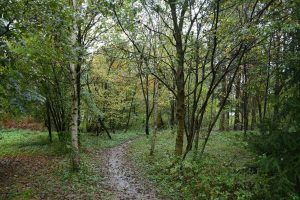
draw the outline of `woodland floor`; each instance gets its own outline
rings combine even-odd
[[[129,142],[138,135],[135,131],[126,135],[116,134],[113,140],[109,140],[104,136],[96,137],[98,136],[88,136],[83,140],[82,155],[81,159],[82,161],[81,171],[78,173],[72,173],[69,169],[69,158],[65,154],[67,149],[56,149],[60,147],[56,140],[51,144],[46,141],[46,133],[39,132],[35,133],[26,130],[10,131],[0,131],[0,199],[103,199],[113,200],[118,199],[156,199],[154,190],[149,189],[146,181],[142,181],[134,167],[127,158],[127,146]]]
[[[241,138],[242,134],[238,132],[214,133],[208,144],[204,160],[193,162],[191,153],[184,163],[170,168],[176,159],[173,155],[173,151],[175,135],[169,130],[159,132],[154,156],[149,156],[149,152],[151,139],[143,136],[140,130],[125,133],[121,132],[114,134],[112,140],[108,139],[105,135],[97,136],[89,134],[83,134],[81,148],[81,171],[76,173],[70,171],[70,159],[68,155],[68,145],[64,147],[58,140],[56,133],[53,143],[49,143],[46,132],[39,132],[24,130],[0,130],[0,200],[13,199],[100,199],[108,200],[155,199],[262,199],[259,194],[264,190],[269,190],[264,183],[264,178],[251,171],[251,166],[255,161],[255,156],[247,150],[247,143]]]

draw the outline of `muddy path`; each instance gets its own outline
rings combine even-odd
[[[102,153],[104,167],[103,171],[105,176],[106,181],[109,186],[111,191],[116,195],[118,199],[123,200],[131,200],[135,199],[140,200],[144,200],[148,199],[150,200],[159,199],[154,188],[141,177],[136,168],[132,164],[128,158],[127,149],[130,141],[118,146],[107,150]]]

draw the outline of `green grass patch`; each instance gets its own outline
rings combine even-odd
[[[4,129],[0,130],[0,156],[9,156],[32,155],[38,155],[59,156],[64,154],[68,152],[70,145],[65,145],[58,141],[58,137],[57,133],[53,132],[53,141],[51,144],[49,141],[47,132],[43,132],[26,130]],[[112,134],[112,139],[110,139],[105,135],[96,136],[88,133],[81,133],[81,148],[84,149],[93,150],[109,148],[113,147],[125,141],[136,138],[142,134],[141,131],[135,130],[129,130],[128,132],[118,131],[114,134]]]
[[[163,195],[175,199],[263,199],[266,188],[264,179],[255,173],[251,167],[256,159],[255,155],[248,150],[248,144],[243,139],[243,134],[240,132],[233,132],[213,133],[207,145],[203,158],[193,160],[193,153],[191,152],[182,164],[177,164],[173,167],[170,167],[176,158],[173,156],[175,145],[175,135],[168,130],[159,133],[154,157],[149,156],[150,142],[150,138],[137,140],[130,145],[131,158],[136,162],[139,168],[143,170],[144,175],[148,177],[160,190]]]
[[[70,160],[69,153],[70,145],[59,142],[57,133],[53,133],[53,141],[51,144],[48,139],[48,133],[28,130],[0,129],[0,158],[6,163],[11,163],[10,160],[18,160],[15,166],[7,167],[7,170],[13,169],[11,173],[7,178],[5,187],[0,188],[0,198],[11,199],[66,199],[116,199],[103,183],[103,178],[101,172],[101,158],[95,153],[104,149],[113,147],[124,142],[140,136],[143,132],[135,130],[130,130],[126,133],[119,131],[112,135],[112,139],[109,139],[105,134],[97,136],[87,133],[81,133],[81,170],[78,172],[73,172],[70,167]]]
[[[124,131],[116,131],[116,133],[112,134],[112,139],[109,139],[106,134],[103,133],[102,135],[98,136],[86,133],[87,134],[83,134],[82,139],[82,147],[89,150],[95,150],[100,149],[111,148],[126,141],[136,138],[142,135],[143,135],[143,131],[137,130],[128,130],[125,134]]]
[[[50,143],[48,137],[48,133],[44,132],[25,130],[6,129],[4,130],[0,130],[0,156],[21,156],[28,155],[26,156],[35,155],[45,155],[52,156],[61,155],[66,153],[66,149],[64,145],[63,145],[58,141],[58,137],[56,133],[53,133],[53,143]]]

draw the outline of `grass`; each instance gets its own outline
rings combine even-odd
[[[158,136],[155,153],[153,157],[149,156],[150,143],[150,139],[139,139],[132,143],[130,147],[131,156],[140,169],[142,169],[145,176],[152,181],[155,186],[159,188],[162,194],[173,199],[262,199],[266,186],[263,178],[252,171],[251,167],[257,157],[248,150],[248,144],[243,140],[243,136],[241,132],[235,132],[213,133],[207,145],[203,159],[192,159],[194,153],[190,153],[182,165],[178,164],[170,168],[176,159],[173,155],[175,139],[175,135],[168,130],[160,132]]]
[[[125,131],[116,131],[116,133],[112,135],[112,139],[110,139],[105,135],[95,136],[90,134],[84,135],[86,136],[82,138],[82,144],[83,148],[90,150],[98,149],[102,149],[111,148],[118,145],[119,144],[123,143],[125,141],[133,139],[138,137],[143,134],[143,132],[139,130],[132,130],[125,133],[123,132]],[[101,139],[96,139],[99,138]]]
[[[0,161],[11,161],[17,158],[16,166],[8,166],[13,170],[6,181],[6,190],[0,182],[0,198],[11,199],[38,199],[42,198],[57,199],[116,199],[103,183],[103,178],[101,174],[101,160],[95,153],[114,146],[134,138],[138,139],[131,143],[129,147],[130,157],[142,171],[142,175],[149,179],[159,189],[163,196],[174,199],[263,199],[263,195],[266,189],[264,179],[256,174],[251,168],[256,159],[255,155],[250,152],[241,132],[212,133],[203,158],[192,159],[194,153],[190,153],[182,165],[178,164],[170,167],[175,161],[174,152],[175,135],[169,130],[161,131],[158,135],[154,156],[149,156],[150,138],[140,137],[142,131],[128,131],[126,134],[120,131],[112,135],[113,139],[108,139],[106,135],[95,136],[91,134],[83,133],[81,137],[81,171],[76,173],[70,171],[70,160],[68,154],[69,145],[62,145],[58,140],[57,134],[53,134],[53,143],[49,143],[46,132],[37,132],[25,130],[0,130]]]
[[[30,156],[46,155],[48,156],[61,155],[66,153],[66,149],[58,141],[57,134],[53,134],[53,143],[51,144],[48,139],[46,132],[33,131],[27,130],[16,130],[12,129],[10,130],[6,129],[4,130],[0,130],[0,156]]]
[[[113,195],[103,184],[103,178],[101,174],[101,160],[95,153],[107,148],[113,147],[123,142],[134,138],[140,135],[140,131],[129,131],[125,134],[120,131],[113,135],[111,140],[104,135],[96,136],[84,132],[81,136],[81,168],[80,172],[73,172],[70,170],[69,145],[64,145],[58,141],[58,137],[56,133],[53,134],[53,143],[48,142],[48,133],[26,130],[10,130],[0,129],[0,163],[4,170],[5,178],[4,182],[0,183],[0,199],[39,199],[43,198],[54,199],[114,199]]]

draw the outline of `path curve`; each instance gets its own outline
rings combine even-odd
[[[156,191],[145,181],[140,177],[130,162],[127,157],[127,152],[128,144],[132,141],[129,141],[110,149],[106,150],[103,154],[103,159],[105,168],[103,170],[110,188],[120,200],[155,200],[159,199],[156,194]]]

